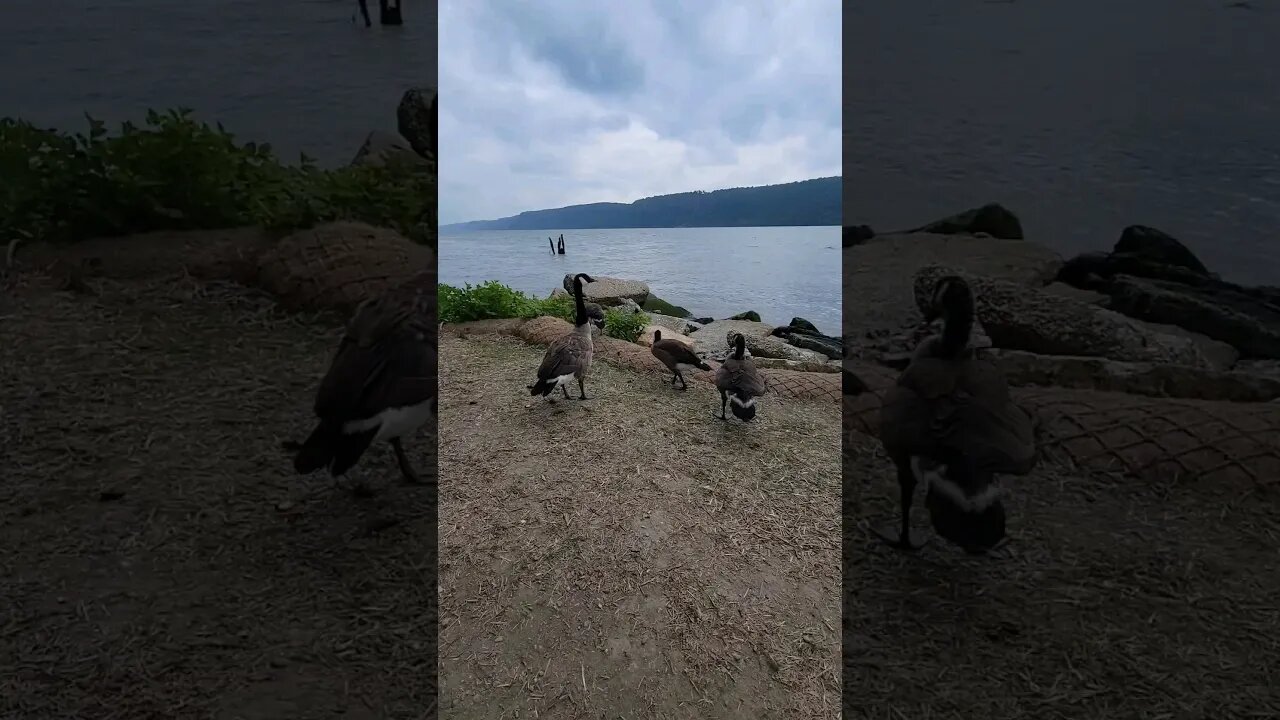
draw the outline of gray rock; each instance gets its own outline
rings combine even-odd
[[[945,274],[965,275],[975,291],[977,315],[996,348],[1021,350],[1046,355],[1075,355],[1129,361],[1176,364],[1199,368],[1221,369],[1219,346],[1186,336],[1162,333],[1109,310],[1005,281],[978,277],[949,268],[935,265],[923,268],[916,276],[915,296],[920,309],[928,303],[934,283]]]
[[[993,238],[1016,240],[1024,239],[1023,231],[1019,220],[1013,212],[996,203],[992,203],[935,221],[912,231],[951,235],[964,234],[973,235],[981,233]]]
[[[1256,295],[1226,287],[1203,286],[1197,287],[1167,281],[1142,279],[1128,276],[1117,276],[1108,287],[1111,308],[1126,315],[1147,321],[1178,326],[1230,344],[1246,357],[1280,359],[1280,307]]]
[[[880,235],[866,242],[843,250],[843,335],[860,336],[867,332],[885,331],[896,332],[919,322],[921,318],[913,299],[913,283],[916,272],[925,265],[937,263],[957,268],[978,276],[1005,280],[1027,286],[1042,287],[1053,279],[1062,263],[1057,253],[1031,241],[986,239],[960,235],[921,234]]]
[[[692,321],[667,315],[657,313],[649,312],[650,321],[652,325],[656,325],[683,335],[688,335],[696,331],[702,327],[701,325]]]
[[[813,333],[818,333],[818,330],[814,324],[806,319],[798,317],[793,317],[789,324],[790,327],[795,329],[811,331]]]
[[[842,228],[842,247],[849,247],[864,242],[873,238],[876,234],[874,230],[868,225],[859,225],[855,226],[847,226]]]
[[[1200,275],[1209,275],[1208,269],[1195,254],[1180,241],[1157,229],[1140,225],[1132,225],[1125,228],[1113,249],[1113,253],[1130,255],[1163,265],[1183,268]]]
[[[649,295],[649,286],[644,282],[598,275],[593,275],[595,282],[583,283],[583,293],[585,298],[599,303],[606,306],[620,305],[624,299],[633,301],[636,305],[642,305],[647,299]],[[573,288],[573,282],[574,274],[565,274],[562,285],[565,291],[571,293]]]
[[[1158,397],[1168,397],[1236,402],[1267,402],[1280,397],[1280,378],[1248,372],[1228,372],[1174,365],[1118,361],[1094,357],[1050,356],[1010,350],[996,350],[987,355],[1005,372],[1011,384],[1045,386],[1117,392]]]
[[[379,131],[373,131],[367,135],[365,140],[350,163],[354,165],[382,166],[393,162],[404,162],[425,168],[429,167],[429,163],[418,155],[404,139],[396,135]]]
[[[1104,306],[1110,298],[1104,293],[1072,286],[1062,282],[1053,282],[1046,286],[1043,290],[1048,293],[1062,297],[1068,298],[1094,305]]]
[[[755,311],[749,310],[733,316],[729,320],[739,320],[757,322],[761,322],[761,316]]]
[[[763,338],[768,336],[773,327],[763,323],[747,321],[725,320],[716,320],[703,326],[702,329],[690,336],[695,340],[697,352],[709,354],[726,352],[728,348],[727,339],[736,333],[742,333],[747,342],[748,350],[751,346],[753,338]]]
[[[425,158],[433,160],[437,157],[438,123],[437,89],[428,87],[410,88],[405,92],[397,108],[398,131],[408,142],[415,152]]]
[[[756,367],[808,372],[834,373],[842,371],[841,365],[834,365],[829,362],[822,362],[791,360],[777,358],[757,356],[752,355]]]

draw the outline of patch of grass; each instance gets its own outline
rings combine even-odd
[[[197,121],[187,109],[147,112],[143,126],[126,121],[113,135],[102,121],[87,116],[88,132],[71,134],[37,127],[21,119],[0,118],[0,216],[0,238],[63,241],[164,230],[212,229],[251,225],[284,232],[332,220],[357,220],[398,230],[418,240],[428,239],[435,224],[435,172],[431,164],[392,160],[383,166],[363,165],[323,171],[304,155],[296,166],[280,162],[267,144],[240,143],[225,128]]]
[[[575,311],[572,297],[564,295],[543,299],[533,297],[496,281],[487,281],[474,286],[469,283],[460,288],[441,283],[438,287],[438,309],[440,321],[454,323],[493,319],[530,319],[542,316],[558,317],[569,322],[574,320]],[[635,343],[648,323],[648,316],[642,313],[626,313],[612,309],[605,309],[605,335]]]
[[[691,312],[682,307],[671,304],[654,295],[650,294],[642,306],[644,310],[655,313],[680,318],[687,318],[691,317]]]

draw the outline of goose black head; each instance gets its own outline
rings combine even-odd
[[[732,357],[739,360],[743,359],[745,350],[745,338],[743,334],[740,333],[735,335],[733,345],[734,350]]]
[[[917,476],[925,481],[927,487],[925,501],[935,531],[942,537],[971,554],[983,554],[997,546],[1006,536],[1006,515],[999,489],[990,473],[978,471],[970,460],[956,452],[942,464],[932,464],[920,458],[912,458],[913,470]]]
[[[928,310],[925,315],[925,321],[931,322],[941,317],[949,316],[972,315],[973,311],[974,299],[972,291],[966,280],[956,275],[949,275],[938,279],[934,286]]]

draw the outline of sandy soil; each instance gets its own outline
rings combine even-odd
[[[234,287],[205,286],[183,277],[121,283],[91,278],[80,293],[60,292],[29,276],[0,296],[0,688],[0,718],[420,718],[431,708],[434,624],[429,621],[437,590],[429,581],[435,523],[430,488],[401,486],[390,449],[373,449],[357,474],[379,491],[369,499],[333,491],[327,477],[297,478],[279,444],[309,432],[311,394],[337,342],[334,324],[279,313],[271,299]],[[405,446],[423,472],[434,466],[433,439],[425,438]]]
[[[843,651],[847,685],[844,718],[1280,718],[1280,570],[1280,518],[1275,497],[1229,497],[1183,486],[1151,487],[1132,479],[1091,476],[1048,468],[1010,482],[1010,543],[992,556],[976,559],[934,541],[915,557],[878,544],[870,529],[896,518],[897,494],[892,467],[873,439],[857,435],[844,464],[846,611]],[[927,517],[917,509],[916,522],[927,527]]]
[[[500,336],[459,337],[442,335],[440,444],[441,706],[445,718],[829,718],[838,715],[839,572],[839,407],[834,404],[767,399],[753,425],[719,420],[719,395],[708,385],[692,382],[688,391],[675,390],[660,377],[596,363],[587,383],[587,402],[531,398],[526,391],[545,349]]]

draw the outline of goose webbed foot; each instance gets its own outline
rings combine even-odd
[[[405,481],[412,484],[420,484],[421,480],[412,467],[403,448],[399,438],[395,438],[390,441],[394,451],[399,468]]]
[[[874,530],[877,537],[891,547],[904,551],[913,552],[923,547],[928,541],[928,537],[920,535],[909,529],[904,533],[898,524],[892,523],[883,526]]]

